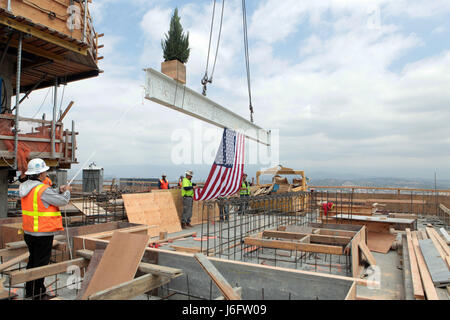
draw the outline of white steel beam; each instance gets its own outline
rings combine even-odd
[[[248,138],[265,145],[270,146],[270,131],[263,129],[242,117],[234,113],[182,84],[163,74],[153,69],[149,68],[144,70],[146,73],[145,98],[152,101],[196,118],[222,128],[226,128],[231,129],[243,134]]]

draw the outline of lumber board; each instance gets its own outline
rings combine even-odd
[[[427,300],[439,300],[436,290],[429,272],[426,265],[424,258],[420,249],[419,244],[417,237],[417,232],[411,232],[412,241],[416,256],[419,270],[422,280]]]
[[[29,252],[26,252],[22,254],[5,262],[2,264],[0,264],[0,272],[1,272],[28,258],[30,256]]]
[[[88,296],[87,300],[127,300],[135,297],[155,289],[164,285],[170,282],[172,280],[168,277],[160,276],[156,276],[151,274],[147,274],[142,276],[101,291],[95,293]]]
[[[309,236],[311,243],[334,244],[348,244],[352,238],[348,237],[335,236],[319,235],[293,232],[277,231],[267,230],[263,232],[263,237],[277,238],[295,240],[299,240],[305,237]]]
[[[92,254],[90,258],[90,261],[86,271],[84,274],[83,280],[81,284],[81,287],[79,291],[75,300],[79,300],[83,297],[90,282],[98,266],[103,255],[105,250],[101,249],[96,249]]]
[[[141,262],[139,265],[138,270],[141,272],[146,273],[150,273],[157,276],[175,277],[180,275],[183,274],[183,273],[182,269],[174,268],[147,263]],[[94,255],[93,251],[89,250],[78,250],[77,255],[86,259],[92,259],[93,255]]]
[[[201,247],[187,247],[175,245],[173,245],[169,246],[177,251],[181,251],[183,252],[194,253],[207,252],[207,248],[203,248],[203,250],[202,251]],[[211,253],[213,253],[213,250],[211,249],[208,251]]]
[[[431,239],[424,239],[419,241],[419,245],[425,261],[428,270],[432,279],[434,285],[438,287],[444,287],[450,284],[450,272],[448,268],[444,259],[440,255]]]
[[[28,252],[28,248],[10,249],[6,248],[8,249],[0,249],[0,257],[3,258],[16,257],[26,252]]]
[[[357,283],[355,282],[354,281],[345,299],[346,300],[357,300]]]
[[[198,261],[202,268],[208,275],[213,281],[224,296],[226,300],[241,300],[241,297],[236,293],[228,282],[211,262],[201,253],[194,254],[194,258]]]
[[[135,234],[115,232],[112,237],[94,274],[82,298],[84,300],[92,294],[115,286],[133,279],[148,243],[149,237],[148,235]]]
[[[359,244],[358,243],[360,249],[364,255],[367,259],[369,263],[371,266],[375,266],[376,265],[376,261],[374,257],[367,246],[363,241],[360,241]]]
[[[66,272],[69,266],[77,266],[81,268],[88,267],[89,261],[83,258],[78,258],[71,260],[65,261],[40,267],[23,270],[15,271],[10,273],[11,285],[14,285],[34,280],[53,275],[60,273]]]
[[[318,233],[320,235],[340,236],[349,237],[354,237],[357,233],[358,232],[342,230],[326,229],[317,229],[319,230]]]
[[[438,242],[441,246],[441,247],[447,256],[449,256],[450,254],[450,249],[448,245],[446,243],[439,235],[434,228],[429,229],[434,236],[434,237]]]
[[[313,252],[331,254],[336,254],[340,255],[343,254],[343,249],[339,246],[316,244],[302,243],[286,241],[272,240],[266,240],[257,238],[247,237],[244,239],[244,243],[248,245],[277,249],[290,250],[294,250],[308,252]]]
[[[414,297],[417,299],[424,299],[425,295],[422,283],[416,256],[412,240],[412,237],[410,229],[406,229],[406,236],[408,248],[409,257],[411,269],[411,273],[413,285]]]

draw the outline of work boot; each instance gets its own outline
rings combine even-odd
[[[189,223],[187,223],[186,226],[188,228],[192,228],[193,226]]]
[[[181,227],[182,229],[186,229],[187,227],[186,228],[186,223],[181,223]]]

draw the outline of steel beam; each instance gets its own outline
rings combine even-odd
[[[242,117],[234,113],[182,84],[163,74],[153,69],[149,68],[144,70],[146,73],[145,98],[149,100],[186,114],[219,127],[231,129],[243,134],[248,138],[265,145],[270,146],[270,131],[263,129]]]

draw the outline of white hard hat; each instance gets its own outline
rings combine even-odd
[[[164,174],[163,172],[162,176],[166,176],[165,172]]]
[[[39,158],[37,158],[29,161],[27,171],[24,173],[27,175],[36,175],[49,170],[50,168],[46,165],[45,161]]]
[[[189,170],[188,169],[185,173],[186,175],[193,176],[193,171]]]

